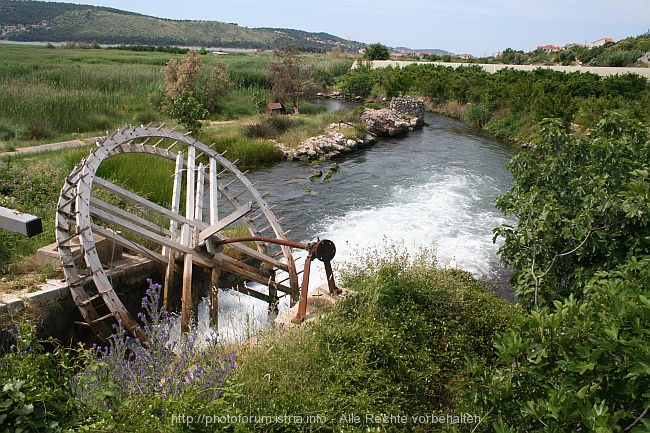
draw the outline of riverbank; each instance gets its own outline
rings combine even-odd
[[[324,134],[308,138],[300,143],[297,148],[292,148],[281,142],[275,142],[287,160],[308,160],[329,159],[374,145],[378,138],[402,136],[424,125],[425,104],[423,100],[407,96],[393,97],[388,108],[378,109],[366,108],[361,116],[362,127],[343,122],[330,124]]]

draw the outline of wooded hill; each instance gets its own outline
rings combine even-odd
[[[0,39],[15,41],[64,42],[78,42],[108,44],[198,46],[232,48],[273,49],[293,44],[304,51],[328,52],[338,44],[343,51],[355,52],[366,44],[347,40],[325,33],[315,33],[286,29],[241,27],[236,24],[213,21],[199,21],[163,19],[110,8],[56,2],[0,0]]]

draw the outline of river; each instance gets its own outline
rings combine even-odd
[[[403,137],[382,139],[374,146],[332,161],[314,164],[302,162],[283,162],[247,174],[252,182],[259,181],[257,188],[262,192],[269,191],[268,203],[275,206],[274,211],[284,230],[290,229],[289,238],[301,242],[310,242],[319,238],[333,240],[338,250],[333,262],[335,267],[353,259],[360,253],[392,242],[412,251],[424,247],[435,247],[440,266],[464,269],[482,279],[493,281],[496,292],[505,297],[512,297],[507,281],[507,274],[496,254],[498,246],[493,243],[492,229],[508,221],[494,206],[493,198],[511,188],[512,178],[504,165],[517,152],[512,146],[496,139],[486,133],[444,116],[427,113],[426,126]],[[246,339],[258,327],[267,327],[266,307],[263,303],[231,291],[223,291],[220,300],[220,333]],[[326,172],[335,161],[341,169],[329,180],[310,181],[310,177],[317,169]],[[315,261],[312,267],[312,279],[324,282],[324,272],[321,262]],[[304,254],[295,262],[302,267]],[[286,301],[280,308],[287,308]]]

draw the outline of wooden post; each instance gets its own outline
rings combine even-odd
[[[171,212],[179,214],[180,204],[182,184],[182,171],[184,164],[184,155],[180,151],[177,155],[174,175],[171,208]],[[165,277],[163,297],[163,304],[166,308],[170,308],[169,301],[170,292],[172,289],[174,277],[175,259],[176,254],[170,249],[164,246],[162,250],[162,255],[167,256],[168,260]],[[176,242],[178,234],[178,223],[170,218],[170,236],[172,241]]]
[[[195,201],[194,220],[203,222],[204,197],[205,177],[205,167],[201,162],[197,169],[197,175]],[[198,305],[199,298],[198,285],[194,284],[192,292],[192,305]],[[192,238],[192,245],[194,246],[198,245],[199,230],[194,230]]]
[[[218,220],[218,171],[217,162],[215,158],[210,158],[210,164],[209,171],[210,179],[209,177],[210,189],[210,225],[215,224]]]
[[[193,309],[192,290],[192,260],[193,258],[191,253],[186,253],[184,258],[183,281],[181,305],[181,328],[182,332],[189,332]],[[193,219],[195,212],[195,148],[191,145],[188,149],[187,174],[186,181],[186,218]],[[193,234],[192,229],[188,224],[183,224],[182,244],[188,247],[192,247]]]
[[[209,189],[210,209],[210,224],[213,225],[217,223],[218,219],[218,170],[216,158],[210,158],[209,175],[210,191]],[[218,299],[219,291],[220,269],[213,267],[211,272],[210,293],[210,327],[218,331]]]

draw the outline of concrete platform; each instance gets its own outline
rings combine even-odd
[[[123,248],[116,244],[110,239],[105,238],[97,234],[93,234],[96,250],[102,263],[107,263],[116,262],[122,259],[122,254]],[[60,258],[57,243],[52,244],[39,248],[37,252],[37,259],[40,264],[51,264],[56,266],[60,266]],[[79,239],[76,237],[71,240],[72,245],[71,249],[74,256],[80,253],[81,247],[79,243]],[[75,262],[76,266],[83,266],[84,259],[81,254]]]
[[[331,295],[327,286],[323,285],[308,294],[306,315],[303,321],[309,321],[317,319],[323,313],[328,309],[331,308],[339,301],[357,293],[344,288],[343,287],[341,295]],[[299,302],[292,307],[285,311],[276,318],[274,322],[276,327],[281,328],[289,326],[295,326],[292,320],[298,313]]]
[[[0,331],[7,328],[17,321],[27,318],[37,323],[37,333],[40,338],[53,337],[63,341],[83,340],[90,341],[95,336],[87,326],[79,325],[83,320],[76,305],[73,301],[66,281],[49,279],[33,292],[23,292],[0,293]],[[148,286],[146,279],[151,278],[155,281],[160,281],[162,274],[159,264],[139,255],[124,254],[121,259],[113,262],[113,266],[107,269],[106,274],[113,282],[114,289],[127,309],[134,315],[139,310],[142,297]],[[84,284],[94,284],[91,278]]]

